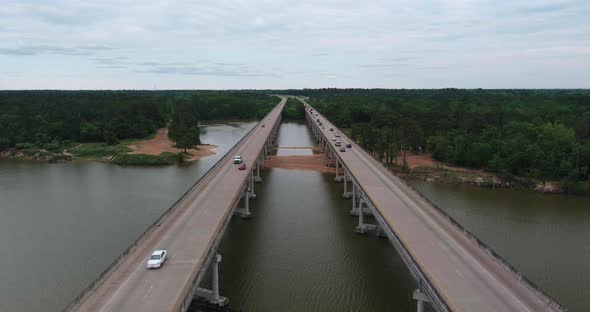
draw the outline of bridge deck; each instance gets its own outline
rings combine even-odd
[[[74,306],[75,311],[178,311],[191,291],[195,280],[206,268],[206,260],[216,239],[218,239],[225,223],[232,215],[235,204],[238,200],[249,173],[271,132],[274,124],[278,121],[286,100],[282,100],[244,139],[229,152],[236,155],[241,155],[249,169],[240,172],[232,162],[232,157],[226,157],[202,179],[160,224],[102,281],[99,286],[88,294],[80,304]],[[146,270],[146,260],[154,249],[167,249],[170,257],[160,270]]]
[[[353,144],[353,148],[337,154],[344,165],[359,184],[392,231],[400,240],[451,311],[558,311],[563,310],[559,305],[530,286],[467,236],[431,205],[340,131],[340,141]],[[330,127],[338,129],[324,117],[319,115],[326,129],[318,128],[334,150],[333,132],[329,131]],[[310,116],[315,124],[316,119],[315,114]],[[309,110],[305,110],[309,117]]]

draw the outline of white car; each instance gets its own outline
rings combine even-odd
[[[150,269],[156,269],[161,267],[166,260],[167,258],[167,251],[165,250],[155,250],[150,257],[147,262],[147,268]]]
[[[233,163],[236,164],[240,164],[242,163],[242,159],[241,156],[237,155],[239,156],[235,156],[233,159]]]
[[[336,138],[337,137],[340,137],[340,134],[339,133],[335,133]]]
[[[332,141],[336,141],[336,138],[334,137],[332,137]]]

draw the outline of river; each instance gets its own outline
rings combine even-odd
[[[219,153],[187,166],[147,167],[127,167],[84,161],[61,164],[47,164],[18,161],[0,161],[0,247],[3,251],[0,263],[0,311],[59,311],[99,273],[251,127],[253,122],[234,125],[211,125],[203,129],[202,141],[219,146]],[[252,201],[252,220],[232,219],[221,245],[220,287],[223,295],[230,297],[232,307],[249,311],[416,311],[411,295],[415,285],[404,265],[386,239],[356,235],[353,230],[358,220],[349,215],[350,201],[340,198],[342,185],[333,182],[330,174],[274,168],[263,171],[263,182],[256,185],[257,199]],[[413,182],[416,187],[572,311],[587,311],[590,307],[590,264],[590,199],[586,198],[500,190],[494,191],[470,187]],[[309,132],[303,124],[284,123],[279,131],[278,146],[289,147],[314,145]],[[281,154],[306,153],[300,150],[282,149]]]

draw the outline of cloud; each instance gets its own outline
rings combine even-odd
[[[78,87],[151,88],[156,78],[159,85],[180,86],[212,86],[221,88],[262,87],[320,87],[329,86],[352,87],[434,87],[451,83],[456,87],[590,87],[585,77],[590,69],[590,22],[590,2],[583,0],[492,1],[420,0],[373,0],[362,2],[351,0],[291,0],[275,1],[257,0],[147,1],[5,0],[0,7],[0,61],[4,70],[21,74],[22,80],[2,81],[2,87],[28,88],[28,80],[42,83],[47,76],[47,86]]]

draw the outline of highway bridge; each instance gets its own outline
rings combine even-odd
[[[235,214],[246,218],[250,216],[249,199],[255,198],[254,183],[260,181],[260,165],[264,158],[269,154],[281,120],[281,115],[286,99],[282,99],[278,105],[251,130],[217,163],[153,224],[117,259],[67,307],[65,311],[143,311],[186,311],[195,297],[222,305],[227,303],[227,298],[220,297],[217,276],[218,264],[222,257],[216,253],[217,248],[231,217]],[[171,257],[159,270],[146,270],[146,262],[152,251],[157,249],[166,249]],[[199,288],[200,283],[209,267],[211,267],[212,289]],[[233,155],[241,155],[248,169],[238,171],[238,165],[233,164]]]
[[[355,231],[359,233],[377,232],[388,237],[417,282],[418,288],[413,294],[419,312],[429,303],[436,311],[566,311],[563,307],[541,291],[457,223],[400,180],[363,150],[305,102],[306,118],[323,151],[336,165],[336,181],[343,182],[343,196],[352,200],[351,214],[358,216],[359,223]],[[251,130],[156,221],[67,307],[67,311],[186,311],[195,298],[220,305],[227,304],[227,298],[220,296],[217,270],[221,257],[216,251],[232,215],[247,218],[251,215],[248,201],[255,197],[254,182],[260,182],[260,164],[269,154],[281,120],[281,112],[287,100],[283,100]],[[167,249],[171,258],[160,270],[146,270],[146,261],[152,251],[158,249]],[[335,132],[341,133],[339,140],[353,145],[342,153],[332,140]],[[247,170],[239,170],[232,160],[233,155],[242,155]],[[198,287],[210,267],[211,290]]]
[[[413,296],[417,301],[418,312],[423,311],[425,303],[429,303],[436,311],[531,311],[566,311],[563,307],[531,283],[520,273],[441,210],[436,207],[393,174],[314,109],[304,100],[306,111],[306,118],[322,150],[335,163],[336,181],[343,182],[343,197],[352,199],[351,214],[358,215],[359,222],[355,232],[362,233],[376,231],[388,237],[419,285]],[[342,152],[335,141],[341,141],[342,147],[349,143],[353,146]],[[373,217],[374,224],[367,223],[369,214]]]

